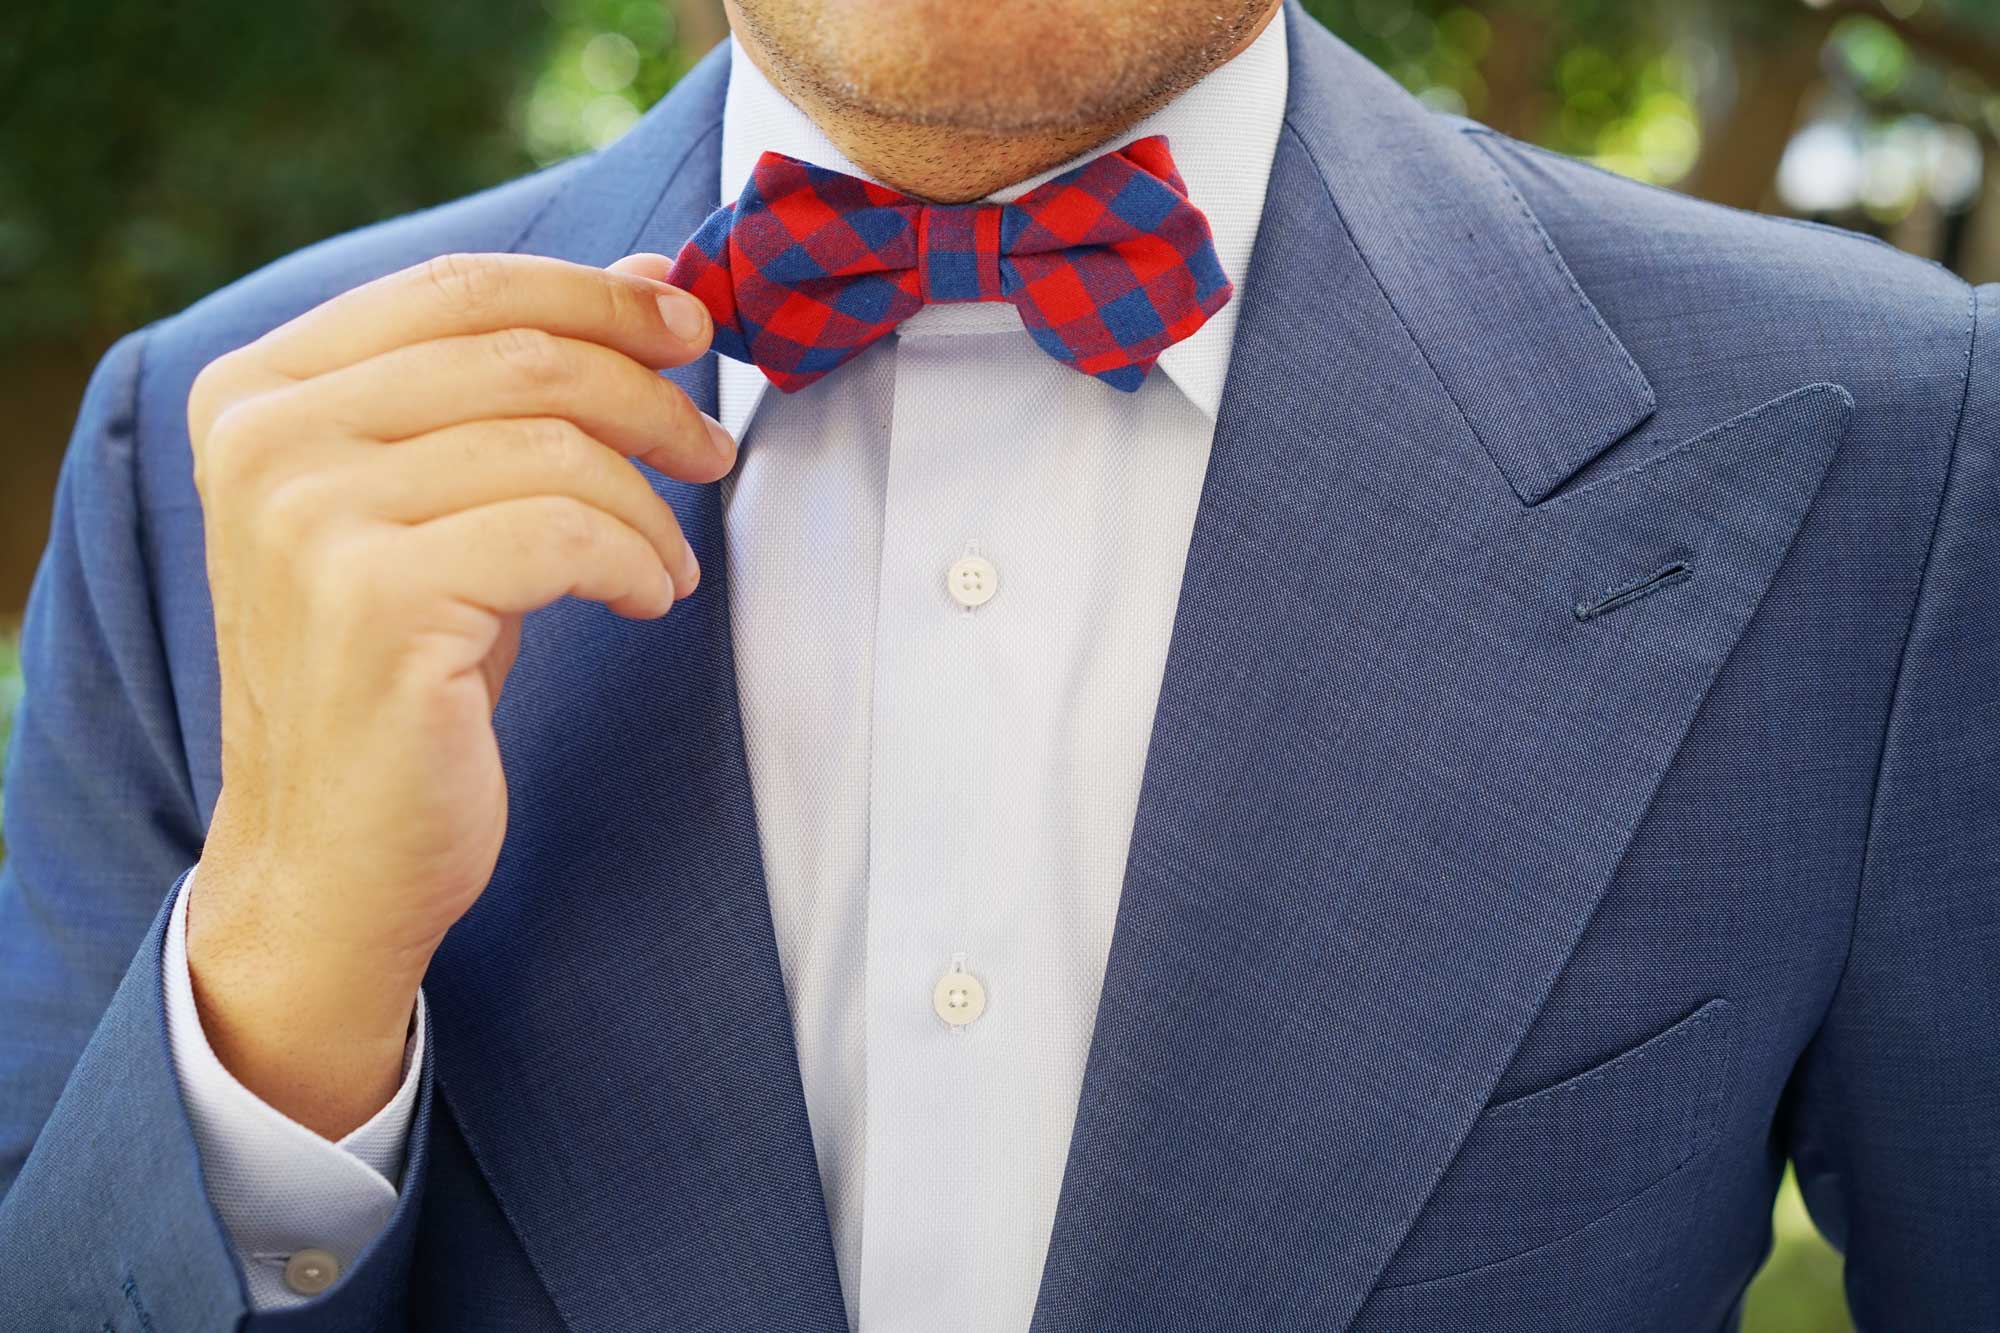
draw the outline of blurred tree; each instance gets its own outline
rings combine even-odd
[[[521,81],[549,45],[551,26],[536,0],[414,5],[385,0],[299,0],[279,6],[227,0],[103,0],[86,6],[44,0],[16,10],[0,59],[0,287],[6,298],[5,342],[107,338],[235,277],[250,266],[338,230],[473,190],[531,166],[510,115]]]
[[[2000,134],[2000,7],[1989,0],[1685,0],[1672,4],[1634,5],[1614,0],[1306,0],[1307,8],[1434,104],[1633,176],[1737,206],[1813,213],[1923,250],[1979,278],[2000,277],[2000,207],[1984,203],[1980,183],[2000,189],[1985,164]],[[1843,125],[1865,178],[1851,196],[1825,202],[1787,198],[1780,189],[1782,165],[1803,126],[1817,119]]]
[[[42,543],[61,447],[90,365],[115,335],[182,306],[265,261],[335,232],[453,197],[534,168],[519,122],[521,95],[561,39],[561,24],[536,0],[300,0],[278,5],[242,0],[17,1],[0,6],[0,395],[11,429],[0,441],[0,618],[19,611]]]
[[[547,0],[555,21],[553,42],[526,89],[520,117],[525,148],[538,164],[550,162],[609,143],[677,81],[691,64],[728,33],[719,0]]]

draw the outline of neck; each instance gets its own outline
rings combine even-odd
[[[773,60],[757,40],[753,27],[743,22],[734,0],[724,0],[739,44],[762,74],[813,121],[848,159],[878,180],[902,192],[932,202],[949,204],[970,202],[1078,156],[1115,137],[1185,91],[1193,79],[1107,120],[1081,127],[1008,133],[988,132],[895,118],[830,100],[802,80],[787,78],[782,62]],[[1218,67],[1248,47],[1282,8],[1274,0],[1263,16],[1212,68]]]

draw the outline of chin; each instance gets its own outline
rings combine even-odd
[[[1230,34],[1212,5],[1191,5],[1185,0],[1099,0],[1093,3],[1029,0],[966,4],[964,0],[734,0],[731,6],[787,80],[845,108],[889,119],[989,132],[1075,128],[1113,120],[1158,95]]]

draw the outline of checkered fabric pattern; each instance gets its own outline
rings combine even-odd
[[[1029,333],[1052,356],[1123,391],[1136,391],[1162,350],[1194,333],[1233,293],[1215,255],[1207,218],[1190,202],[1162,135],[1140,139],[1050,180],[1009,204],[932,205],[867,181],[771,152],[763,154],[738,200],[712,213],[681,251],[667,280],[699,296],[714,315],[716,352],[759,366],[782,391],[796,391],[852,358],[928,302],[1005,301],[1016,306]]]

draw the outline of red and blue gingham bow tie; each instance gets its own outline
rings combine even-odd
[[[1016,306],[1029,333],[1050,355],[1123,391],[1136,390],[1163,349],[1195,332],[1233,293],[1216,257],[1207,218],[1190,202],[1163,137],[1152,135],[1049,180],[1009,204],[932,205],[875,184],[773,152],[764,152],[738,200],[713,213],[680,252],[667,280],[700,297],[714,316],[716,352],[755,364],[784,392],[800,389],[854,357],[928,302],[1006,301]]]

